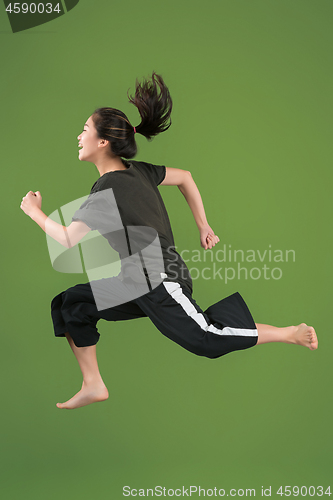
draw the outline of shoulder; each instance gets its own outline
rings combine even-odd
[[[163,165],[156,165],[151,163],[140,161],[131,161],[134,167],[136,168],[146,176],[155,186],[161,183],[165,177],[166,173],[166,167]]]
[[[111,175],[107,173],[97,179],[93,185],[90,192],[91,193],[97,192],[102,190],[107,189],[112,187],[114,183]]]

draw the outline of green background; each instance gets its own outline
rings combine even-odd
[[[205,488],[246,489],[272,486],[272,498],[281,498],[273,492],[281,485],[332,486],[332,380],[330,312],[332,236],[331,232],[332,148],[332,28],[333,6],[331,0],[205,0],[159,0],[95,1],[81,0],[75,8],[53,22],[13,35],[4,8],[1,14],[1,100],[2,256],[1,443],[1,496],[6,499],[121,499],[123,486],[148,489],[159,485],[172,489],[196,485]],[[88,194],[99,173],[93,164],[78,161],[77,137],[87,119],[97,106],[110,106],[124,110],[133,125],[140,123],[136,108],[127,101],[126,90],[133,92],[136,78],[149,77],[153,70],[164,77],[174,101],[172,128],[149,143],[139,135],[137,159],[191,171],[202,196],[208,221],[221,240],[212,253],[225,244],[233,249],[294,249],[296,261],[276,264],[284,271],[281,279],[235,279],[226,283],[220,279],[195,278],[193,296],[202,309],[239,290],[257,322],[283,326],[305,322],[316,327],[320,348],[315,352],[293,345],[271,343],[213,360],[194,356],[162,336],[148,318],[116,323],[99,322],[98,354],[101,372],[110,393],[109,401],[72,411],[60,411],[54,404],[68,399],[81,387],[81,374],[66,339],[54,339],[49,305],[54,296],[74,284],[87,281],[86,275],[57,273],[51,266],[44,233],[20,208],[21,198],[30,190],[42,192],[42,209],[47,215],[63,205]],[[177,187],[159,187],[168,210],[178,251],[200,249],[199,234],[189,207]],[[213,264],[195,263],[200,269]]]

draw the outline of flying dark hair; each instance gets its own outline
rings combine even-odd
[[[127,95],[130,103],[134,104],[138,109],[141,119],[140,123],[136,128],[136,133],[140,133],[150,141],[158,134],[167,130],[171,125],[172,100],[169,91],[162,78],[153,71],[151,80],[145,80],[141,83],[136,80],[136,85],[134,97]],[[137,152],[137,147],[134,135],[135,133],[134,128],[129,121],[126,115],[121,111],[115,108],[103,107],[95,110],[92,116],[97,132],[98,137],[109,141],[113,154],[128,159],[133,158]]]

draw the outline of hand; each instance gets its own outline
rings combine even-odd
[[[35,192],[29,191],[26,196],[22,198],[22,201],[20,207],[25,213],[31,217],[33,213],[36,209],[41,209],[42,199],[41,195],[39,191]]]
[[[217,244],[220,240],[218,236],[214,234],[214,232],[211,227],[207,225],[200,229],[200,239],[201,245],[205,250],[210,249]]]

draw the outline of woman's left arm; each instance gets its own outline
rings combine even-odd
[[[206,249],[210,249],[217,244],[220,240],[213,230],[208,224],[201,196],[199,191],[189,171],[173,168],[166,168],[166,174],[164,179],[160,185],[177,185],[184,196],[192,212],[200,233],[200,238],[201,246]]]
[[[35,192],[29,191],[25,197],[23,197],[20,208],[36,222],[42,229],[46,233],[65,247],[70,248],[77,244],[91,229],[91,228],[82,221],[74,221],[67,227],[57,223],[48,217],[41,209],[42,198],[39,191]]]

